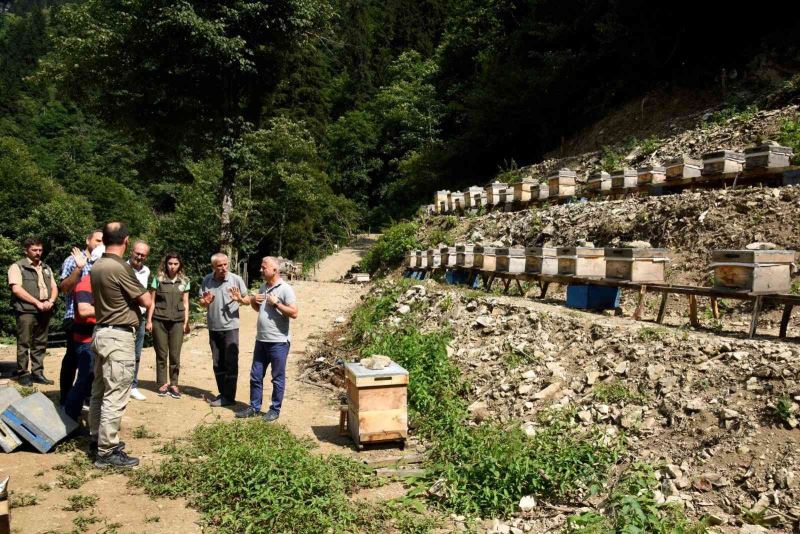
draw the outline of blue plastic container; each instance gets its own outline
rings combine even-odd
[[[595,310],[614,309],[620,306],[620,298],[621,292],[620,288],[592,285],[570,285],[567,289],[567,294],[566,303],[567,307],[578,309],[590,309]]]

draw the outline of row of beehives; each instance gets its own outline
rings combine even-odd
[[[583,189],[587,192],[595,192],[630,189],[642,186],[663,184],[672,181],[746,171],[788,167],[793,153],[792,148],[769,144],[745,149],[744,153],[724,150],[704,154],[700,160],[682,156],[662,166],[650,166],[637,169],[625,168],[608,173],[603,171],[590,175]],[[524,203],[533,201],[576,196],[576,172],[564,168],[547,177],[545,183],[529,178],[513,184],[495,182],[485,187],[472,186],[462,192],[445,190],[435,192],[434,204],[428,206],[428,212],[444,213],[488,206],[492,207],[513,202]]]
[[[665,266],[670,261],[669,250],[656,248],[541,247],[507,248],[467,244],[406,252],[405,267],[419,269],[456,268],[474,269],[487,273],[533,274],[571,276],[587,278],[602,278],[640,283],[663,283],[665,279]],[[791,273],[794,267],[795,252],[790,250],[714,250],[711,266],[715,274],[715,288],[734,289],[762,293],[784,293],[789,291],[791,284]]]

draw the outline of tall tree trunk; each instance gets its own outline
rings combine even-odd
[[[231,258],[234,256],[233,231],[231,222],[233,211],[233,194],[236,171],[230,157],[223,155],[222,162],[222,180],[220,185],[221,201],[221,224],[220,247],[221,251],[225,253]]]

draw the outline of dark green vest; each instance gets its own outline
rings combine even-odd
[[[155,295],[155,308],[153,317],[158,320],[165,321],[183,322],[184,316],[183,292],[182,290],[184,282],[177,278],[175,282],[159,279]]]
[[[35,298],[38,298],[39,294],[38,276],[36,270],[32,265],[28,258],[24,258],[15,263],[19,266],[22,276],[22,288]],[[12,295],[12,305],[14,310],[21,313],[39,313],[34,305],[21,300]],[[52,297],[51,292],[53,276],[52,271],[47,264],[42,263],[42,272],[45,285],[47,289],[47,298]]]

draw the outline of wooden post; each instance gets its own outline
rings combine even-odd
[[[753,338],[755,335],[757,330],[758,320],[761,310],[763,296],[758,295],[753,302],[753,309],[749,331],[748,336],[749,338]]]
[[[637,306],[633,314],[633,320],[640,320],[644,310],[645,298],[647,290],[647,286],[643,284],[640,288]]]
[[[660,304],[656,322],[659,324],[663,323],[665,313],[668,300],[669,294],[668,292],[663,292],[661,302]]]
[[[716,298],[711,296],[710,300],[710,304],[711,308],[712,316],[715,320],[719,320],[719,315],[718,302]]]
[[[516,285],[519,291],[521,296],[524,297],[526,296],[526,292],[523,288],[521,283],[519,279],[515,279]]]
[[[696,295],[690,294],[689,297],[689,306],[690,322],[691,326],[695,327],[699,327],[700,325],[697,314],[697,300]]]
[[[541,291],[540,298],[540,299],[544,299],[545,297],[550,284],[550,282],[540,282]]]
[[[507,278],[503,278],[504,289],[503,293],[506,294],[508,294],[509,287],[511,282],[511,279]]]
[[[788,324],[792,313],[793,305],[789,303],[785,304],[780,324],[779,338],[785,338],[787,333]]]

